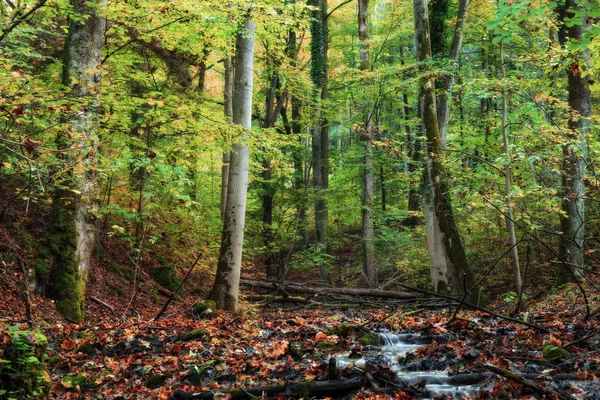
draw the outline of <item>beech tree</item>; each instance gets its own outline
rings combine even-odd
[[[448,188],[446,172],[441,159],[442,144],[438,122],[435,94],[435,86],[434,79],[428,73],[421,77],[419,84],[420,117],[422,122],[423,134],[426,140],[427,167],[428,182],[425,183],[431,187],[434,213],[436,219],[434,228],[439,230],[445,258],[447,263],[451,279],[459,296],[468,296],[468,291],[473,285],[473,279],[458,230],[455,222]],[[424,63],[431,58],[431,47],[427,0],[413,0],[416,43],[416,55],[418,61]]]
[[[229,176],[220,251],[216,277],[209,298],[215,301],[217,308],[233,311],[237,310],[243,246],[248,182],[249,160],[250,153],[248,145],[243,143],[243,137],[241,142],[234,144],[230,154]],[[240,126],[244,130],[251,130],[252,120],[252,107],[255,23],[247,19],[240,28],[237,34],[232,106],[233,116],[233,123]]]
[[[361,186],[362,190],[361,203],[362,252],[363,270],[366,286],[372,288],[377,287],[377,277],[374,242],[375,236],[373,218],[374,176],[373,167],[373,109],[372,105],[367,105],[364,117],[363,122],[360,128],[360,137],[364,145],[364,153],[363,164],[361,168]],[[370,71],[369,33],[368,20],[369,0],[359,0],[358,5],[358,35],[361,43],[360,54],[360,69],[366,72]]]
[[[58,311],[73,321],[82,322],[85,317],[85,290],[87,278],[90,270],[95,241],[98,206],[98,173],[97,154],[99,143],[99,119],[98,94],[101,75],[101,57],[106,26],[105,16],[106,0],[89,1],[84,3],[74,0],[71,4],[74,12],[70,17],[63,68],[63,84],[69,89],[67,95],[77,106],[67,122],[69,132],[57,137],[58,147],[65,151],[60,153],[64,169],[64,181],[54,197],[54,220],[49,234],[48,245],[50,250],[51,274],[51,292],[56,301]]]

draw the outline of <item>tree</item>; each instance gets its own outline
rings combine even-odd
[[[586,49],[577,51],[567,69],[568,85],[568,100],[569,106],[572,111],[568,117],[568,129],[567,136],[568,140],[563,146],[563,176],[562,180],[563,192],[561,222],[562,233],[561,237],[560,254],[564,264],[558,279],[563,282],[583,277],[583,271],[579,268],[583,267],[584,259],[585,212],[584,205],[585,186],[584,181],[586,166],[585,162],[587,145],[587,135],[590,130],[590,121],[592,109],[589,82],[589,75],[582,75],[583,69],[589,69],[589,51]],[[583,8],[576,0],[564,0],[557,8],[559,26],[558,35],[560,46],[568,46],[570,41],[578,42],[582,37],[587,25],[587,16],[582,14]],[[581,23],[574,21],[577,16]]]
[[[461,296],[467,296],[469,290],[473,285],[473,279],[458,230],[455,222],[448,188],[446,172],[441,160],[442,146],[437,115],[434,79],[428,74],[424,74],[419,81],[419,91],[420,113],[426,145],[428,182],[425,183],[430,186],[432,191],[434,215],[437,219],[435,226],[439,230],[445,258],[450,272],[450,276],[457,292]],[[416,54],[418,62],[425,63],[431,58],[431,48],[427,0],[413,0],[416,43]]]
[[[434,209],[434,195],[432,186],[426,183],[423,188],[423,203],[431,277],[435,292],[441,293],[447,292],[448,281],[447,277],[448,269],[442,241],[442,236]],[[437,111],[438,127],[442,149],[446,146],[449,117],[449,100],[455,79],[453,75],[447,75],[439,78],[436,82],[440,93],[437,97]],[[431,30],[432,54],[436,55],[445,56],[447,49],[445,34],[446,20],[449,7],[447,0],[436,0],[432,3],[434,24]],[[459,5],[458,16],[448,57],[449,61],[456,62],[459,56],[464,32],[464,25],[468,11],[470,0],[460,0]],[[426,167],[424,172],[425,182],[431,181],[429,175],[430,168]]]
[[[373,145],[372,141],[373,127],[373,114],[372,109],[368,109],[365,114],[362,126],[360,128],[360,137],[364,144],[364,153],[363,164],[361,167],[361,185],[362,189],[361,204],[362,253],[363,263],[363,270],[366,286],[372,288],[377,286],[376,262],[375,257],[373,211],[374,182],[373,161]],[[361,45],[360,52],[360,69],[365,72],[369,72],[371,68],[370,63],[369,40],[368,14],[369,0],[359,0],[358,5],[358,34]]]
[[[59,149],[65,150],[61,154],[65,175],[61,188],[57,189],[54,202],[54,220],[48,239],[52,262],[51,293],[55,299],[58,311],[66,317],[77,322],[82,322],[85,317],[85,289],[95,243],[97,211],[98,179],[97,161],[99,122],[98,92],[101,75],[101,54],[104,43],[106,20],[103,14],[106,7],[106,0],[83,2],[72,0],[73,13],[70,17],[63,68],[63,84],[69,89],[68,96],[78,105],[76,111],[71,114],[67,123],[69,132],[61,135],[57,139]]]
[[[233,311],[237,310],[243,245],[248,181],[249,161],[249,147],[241,141],[233,145],[230,158],[229,179],[217,273],[209,298],[215,301],[217,308]],[[236,51],[233,96],[233,122],[245,130],[251,129],[252,117],[254,42],[255,23],[247,19],[238,32],[236,42]]]
[[[326,0],[309,0],[309,5],[314,7],[311,16],[311,78],[314,86],[313,91],[313,97],[314,115],[312,131],[312,154],[313,176],[313,186],[315,194],[315,220],[316,242],[317,251],[321,252],[326,251],[327,244],[326,235],[326,229],[328,217],[327,201],[323,192],[328,186],[329,160],[329,139],[327,123],[323,117],[322,108],[322,101],[328,98],[327,81],[327,59],[328,37],[327,6]],[[329,267],[325,262],[321,261],[319,267],[320,280],[324,283],[331,283]]]

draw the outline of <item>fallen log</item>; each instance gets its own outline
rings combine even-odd
[[[252,399],[256,397],[260,397],[264,394],[268,395],[274,395],[284,393],[288,396],[292,397],[321,397],[337,395],[341,393],[359,389],[363,386],[363,378],[358,377],[337,381],[302,382],[242,389],[221,392],[232,396],[227,399],[234,400],[239,400]],[[213,400],[218,392],[191,393],[178,390],[171,394],[167,400]]]
[[[329,295],[342,295],[349,296],[372,297],[407,300],[422,297],[421,294],[413,292],[401,292],[385,290],[369,289],[340,288],[330,287],[312,287],[294,283],[278,283],[241,279],[240,283],[247,286],[264,289],[272,290],[281,289],[287,292],[306,294]]]
[[[287,296],[282,296],[260,295],[247,295],[245,300],[256,302],[267,302],[284,303],[301,304],[305,304],[309,302],[309,299],[303,297]]]
[[[530,388],[540,394],[553,398],[557,397],[562,400],[571,400],[574,398],[567,393],[559,392],[555,391],[545,387],[539,385],[535,382],[531,380],[527,379],[521,374],[507,369],[501,368],[491,364],[483,363],[481,365],[485,368],[495,373],[496,374],[512,380],[522,385]]]

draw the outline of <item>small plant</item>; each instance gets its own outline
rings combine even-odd
[[[23,331],[19,330],[19,325],[10,328],[7,333],[10,337],[9,342],[4,351],[0,353],[0,389],[0,398],[26,398],[41,399],[47,395],[51,387],[50,377],[44,362],[48,342],[45,336],[39,332],[35,332],[27,330]]]

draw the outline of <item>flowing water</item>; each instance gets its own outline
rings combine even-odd
[[[428,339],[417,334],[401,334],[381,333],[377,336],[383,345],[377,348],[373,347],[360,358],[353,358],[352,353],[345,353],[337,356],[339,367],[355,366],[361,368],[368,362],[373,363],[385,362],[396,375],[397,381],[412,386],[424,382],[423,399],[432,398],[442,394],[459,399],[478,392],[480,388],[480,384],[455,384],[456,379],[450,376],[445,369],[433,370],[411,370],[399,362],[407,353],[427,346]]]

